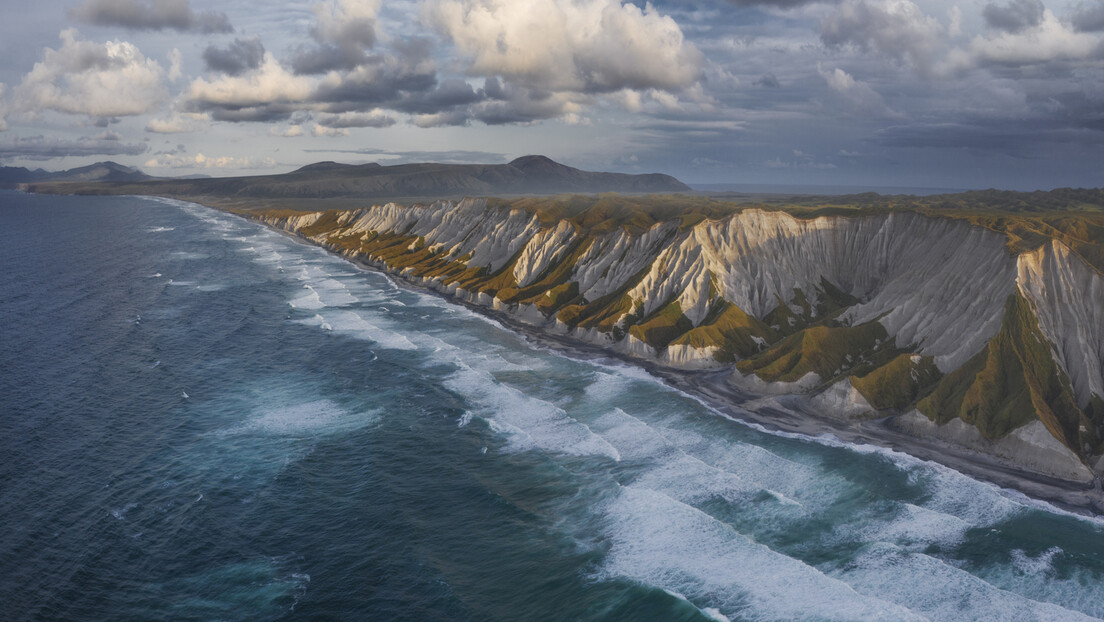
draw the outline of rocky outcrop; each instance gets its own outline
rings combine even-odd
[[[731,384],[757,394],[810,393],[810,408],[837,417],[894,417],[900,429],[960,444],[1050,475],[1081,481],[1104,448],[1104,278],[1058,240],[1014,255],[1004,234],[963,221],[900,211],[869,215],[798,218],[785,212],[750,209],[713,217],[661,217],[595,208],[553,217],[526,207],[469,199],[410,207],[390,204],[343,212],[263,216],[264,221],[438,291],[509,314],[524,322],[666,366],[685,369],[732,368]]]

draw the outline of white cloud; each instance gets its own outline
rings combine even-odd
[[[1005,30],[983,36],[975,36],[966,48],[956,48],[949,53],[941,69],[947,72],[958,72],[985,65],[1022,66],[1056,61],[1087,60],[1098,56],[1104,48],[1104,40],[1097,34],[1076,31],[1057,19],[1050,11],[1045,10],[1039,24],[1013,32]]]
[[[317,124],[325,127],[338,129],[349,128],[381,128],[393,126],[397,121],[390,115],[380,108],[365,112],[347,112],[335,114],[322,113],[314,115],[314,119]]]
[[[311,129],[312,135],[318,137],[340,137],[349,135],[349,130],[342,128],[335,128],[327,127],[316,124],[314,124]]]
[[[908,0],[845,0],[836,10],[821,21],[820,28],[822,41],[831,46],[852,45],[864,50],[872,50],[896,60],[907,61],[922,72],[928,71],[933,63],[933,56],[941,47],[944,29],[940,22],[927,14],[916,4]]]
[[[223,75],[211,80],[200,77],[191,83],[186,92],[186,98],[191,106],[214,109],[216,118],[221,115],[233,117],[235,113],[248,115],[251,109],[267,107],[275,103],[289,105],[289,110],[296,109],[310,98],[315,89],[315,80],[295,75],[279,64],[270,53],[266,53],[263,62],[259,68],[237,76]]]
[[[209,115],[205,114],[183,113],[174,113],[171,117],[159,119],[155,118],[150,120],[144,129],[148,132],[163,134],[186,133],[199,131],[209,119]]]
[[[380,0],[337,0],[333,4],[321,2],[314,5],[313,10],[316,21],[312,34],[320,41],[343,44],[347,42],[365,47],[371,47],[375,40],[375,20],[380,7]]]
[[[661,14],[649,4],[643,10],[632,4],[623,4],[618,0],[430,0],[423,13],[426,21],[451,39],[462,54],[470,59],[469,73],[488,76],[498,75],[522,85],[560,91],[608,92],[623,89],[658,89],[672,91],[688,87],[700,78],[703,55],[685,39],[679,26],[671,17]]]
[[[883,116],[898,116],[885,103],[881,95],[866,83],[856,80],[852,75],[837,67],[831,70],[825,69],[819,62],[816,68],[831,90],[851,105],[858,112]]]
[[[74,28],[60,32],[62,44],[58,50],[46,48],[43,57],[23,79],[15,94],[16,106],[20,111],[33,113],[43,110],[51,110],[63,113],[105,117],[139,115],[157,108],[168,96],[162,81],[165,72],[157,62],[142,55],[138,48],[129,42],[114,40],[102,44],[78,39],[79,34]]]
[[[173,48],[168,54],[168,58],[170,62],[170,68],[168,72],[168,79],[175,82],[182,77],[182,52],[177,48]]]
[[[290,62],[297,74],[315,74],[338,69],[348,70],[363,64],[369,60],[366,51],[372,48],[376,41],[376,20],[380,5],[379,0],[336,0],[336,2],[321,2],[314,5],[313,10],[315,22],[310,31],[318,45],[299,49]]]
[[[273,168],[278,164],[271,158],[259,158],[226,156],[209,157],[201,153],[194,156],[163,154],[144,162],[145,168],[199,169],[260,169]]]
[[[302,125],[293,125],[281,130],[282,129],[275,127],[270,128],[268,133],[272,136],[285,137],[299,137],[304,135],[304,131]]]

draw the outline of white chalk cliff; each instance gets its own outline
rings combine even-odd
[[[1104,430],[1092,406],[1104,397],[1104,277],[1058,240],[1017,256],[1009,251],[1005,235],[957,220],[904,211],[868,215],[798,218],[784,212],[750,209],[687,226],[673,219],[642,226],[620,225],[593,231],[568,218],[545,224],[532,212],[489,205],[480,199],[410,207],[390,203],[341,213],[262,217],[264,221],[429,287],[574,337],[667,365],[690,369],[741,366],[732,381],[759,392],[817,392],[814,404],[839,416],[871,416],[877,403],[909,403],[906,409],[881,413],[909,419],[908,431],[933,436],[944,425],[920,423],[911,405],[933,389],[905,366],[889,364],[901,352],[930,358],[946,382],[966,382],[953,374],[968,364],[979,366],[1007,322],[1011,299],[1024,299],[1054,361],[1082,413],[1051,418],[1045,428],[1038,418],[1017,423],[1014,436],[991,452],[1014,461],[1013,447],[1043,447],[1020,466],[1061,477],[1084,479],[1076,465],[1092,464],[1104,443]],[[950,411],[955,427],[988,430],[981,419],[969,424]],[[967,434],[944,432],[945,438],[970,438],[971,447],[987,446]],[[862,387],[886,387],[884,395],[860,394]],[[873,372],[878,382],[857,380]]]

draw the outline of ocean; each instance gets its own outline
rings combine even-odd
[[[585,360],[544,348],[488,319],[434,295],[407,289],[312,246],[234,216],[184,202],[132,197],[66,197],[0,193],[0,620],[35,620],[1074,620],[1104,617],[1104,521],[1073,515],[899,452],[776,433],[725,418],[637,368],[612,360]]]

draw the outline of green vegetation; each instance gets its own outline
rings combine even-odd
[[[683,313],[678,300],[672,300],[650,316],[644,321],[629,328],[629,334],[658,350],[665,348],[672,340],[694,328],[692,323]]]
[[[850,381],[852,386],[859,391],[871,406],[879,410],[892,409],[903,410],[915,403],[925,388],[929,387],[937,381],[941,375],[932,357],[903,353],[894,358],[888,363],[863,376],[851,376]]]
[[[886,363],[899,353],[881,324],[875,320],[855,327],[819,325],[804,329],[784,339],[761,354],[737,363],[736,367],[742,374],[754,373],[766,382],[794,382],[811,372],[816,373],[824,384],[845,374],[862,375]]]
[[[777,333],[760,320],[747,314],[737,306],[723,300],[720,304],[715,304],[711,312],[699,326],[686,332],[672,341],[673,345],[688,345],[698,349],[702,349],[713,346],[719,348],[713,355],[716,360],[723,363],[731,363],[738,359],[752,356],[760,352],[767,344],[772,343],[777,339]]]
[[[987,439],[997,439],[1038,418],[1057,437],[1079,454],[1084,454],[1084,443],[1099,452],[1100,441],[1091,423],[1075,402],[1069,380],[1053,358],[1049,344],[1039,331],[1037,319],[1028,302],[1018,293],[1008,298],[1001,330],[985,348],[965,365],[945,376],[916,407],[937,423],[944,424],[957,417],[976,426]],[[1083,424],[1087,432],[1079,431]]]

